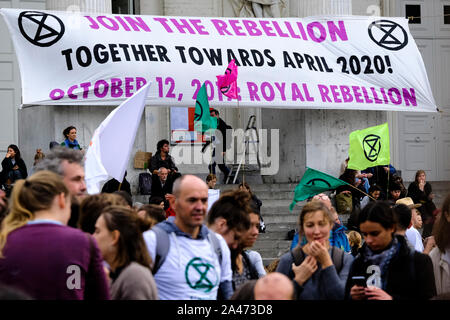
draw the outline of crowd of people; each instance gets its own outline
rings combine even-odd
[[[262,203],[246,181],[221,194],[208,209],[208,192],[216,187],[217,177],[212,173],[204,180],[195,175],[181,174],[169,152],[169,142],[165,139],[158,142],[156,154],[151,158],[152,189],[148,204],[133,203],[131,193],[120,189],[121,183],[108,181],[100,194],[88,195],[84,178],[83,151],[76,140],[76,127],[69,127],[63,132],[67,140],[36,161],[29,176],[17,145],[11,145],[2,163],[1,183],[9,188],[8,193],[0,190],[0,292],[16,299],[127,300],[350,300],[436,299],[450,293],[450,194],[446,197],[440,211],[434,206],[432,190],[422,169],[417,172],[415,181],[406,188],[392,166],[373,168],[360,172],[344,167],[340,178],[353,186],[338,187],[331,195],[320,193],[309,199],[298,214],[298,232],[289,251],[266,267],[259,252],[251,249],[265,228],[261,214]],[[342,222],[341,213],[347,213],[352,217],[346,225]]]

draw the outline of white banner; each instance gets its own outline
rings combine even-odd
[[[146,104],[157,106],[194,106],[196,95],[202,84],[206,84],[211,107],[249,107],[376,110],[435,112],[436,107],[422,58],[414,40],[409,31],[407,19],[401,18],[362,16],[322,16],[303,18],[223,18],[115,15],[25,10],[21,9],[1,9],[12,36],[21,71],[24,105],[43,104],[94,104],[116,105],[130,96],[147,82],[153,82]],[[216,85],[216,76],[224,73],[227,65],[234,58],[238,69],[239,103],[221,94]]]

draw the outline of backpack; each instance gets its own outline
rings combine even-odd
[[[338,274],[341,272],[343,265],[344,256],[345,252],[342,250],[336,247],[332,246],[331,258]],[[305,255],[303,251],[299,245],[294,248],[294,249],[290,251],[292,259],[296,266],[300,265],[303,261],[305,259]]]
[[[169,251],[170,245],[169,233],[165,230],[157,225],[156,225],[151,228],[156,234],[156,249],[154,265],[152,269],[152,273],[156,274],[159,269],[164,262],[166,258]],[[208,234],[208,240],[214,249],[218,257],[220,266],[222,263],[222,251],[219,240],[215,234],[211,230]]]
[[[144,173],[140,173],[139,176],[139,185],[138,183],[139,190],[139,194],[144,195],[150,195],[151,193],[152,177],[150,173],[146,172]]]
[[[336,201],[336,205],[337,213],[340,214],[349,214],[353,211],[353,207],[352,194],[350,193],[340,193],[335,196]]]

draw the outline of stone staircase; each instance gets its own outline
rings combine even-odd
[[[255,195],[262,201],[261,213],[263,217],[266,227],[266,232],[260,234],[258,239],[253,248],[260,253],[263,259],[263,264],[266,266],[290,250],[291,240],[287,240],[288,231],[296,228],[299,213],[306,201],[298,202],[292,212],[289,211],[289,206],[292,201],[297,183],[275,184],[262,184],[257,178],[250,179],[246,179]],[[450,182],[431,182],[435,196],[434,202],[439,209],[446,195],[450,193]],[[222,192],[226,190],[237,188],[237,185],[226,185],[218,184],[217,186]],[[148,196],[134,196],[134,200],[143,203],[148,203]],[[341,220],[346,224],[349,215],[341,215]],[[404,184],[408,186],[409,182]]]

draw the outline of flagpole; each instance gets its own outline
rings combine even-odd
[[[120,183],[118,189],[119,192],[121,189],[122,183]]]
[[[364,194],[373,200],[376,201],[376,199],[371,196],[360,189],[356,187],[351,184],[347,183],[348,185],[355,189]]]

